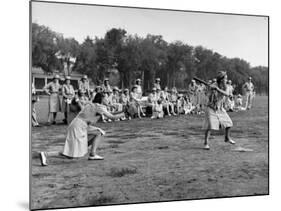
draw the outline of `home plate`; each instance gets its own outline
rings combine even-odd
[[[236,148],[231,151],[244,152],[253,152],[254,150],[253,149],[245,148],[239,146],[239,147]]]

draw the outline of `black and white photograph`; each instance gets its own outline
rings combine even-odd
[[[30,1],[30,67],[29,72],[30,84],[30,209],[33,210],[160,202],[269,195],[269,16],[262,14],[241,14],[149,8],[58,2]]]

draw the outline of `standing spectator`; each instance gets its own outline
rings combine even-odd
[[[141,99],[143,94],[141,84],[141,79],[136,79],[135,85],[137,88],[137,92],[136,90],[137,94],[138,99]]]
[[[66,76],[65,79],[65,83],[62,87],[62,94],[63,98],[62,103],[62,109],[64,113],[64,123],[67,124],[68,122],[68,114],[70,110],[70,105],[72,101],[72,100],[75,96],[75,92],[73,87],[70,83],[71,78],[70,76]]]
[[[243,86],[244,92],[245,92],[246,102],[245,108],[249,110],[250,108],[251,110],[253,97],[254,91],[254,86],[252,82],[252,78],[250,76],[248,79],[248,83],[247,81]]]
[[[56,120],[57,112],[60,112],[61,110],[61,104],[59,94],[59,90],[61,89],[61,85],[59,83],[59,79],[60,79],[59,75],[55,75],[52,82],[48,83],[44,88],[45,93],[48,95],[49,95],[49,103],[48,101],[49,106],[48,123],[49,124],[51,124],[51,119],[53,115],[53,124],[56,124]]]
[[[87,75],[84,75],[79,82],[79,91],[84,94],[88,97],[90,97],[90,93],[89,82]]]
[[[156,78],[155,81],[153,88],[154,87],[157,89],[161,90],[160,79],[161,78]]]
[[[232,81],[230,80],[228,80],[226,86],[226,90],[229,96],[226,97],[225,100],[226,98],[225,104],[225,108],[227,111],[231,111],[232,112],[234,108],[234,104],[233,91],[234,90],[232,85]]]
[[[34,127],[38,127],[40,126],[37,120],[36,110],[35,107],[35,103],[39,101],[39,99],[37,95],[36,94],[36,90],[34,85],[34,81],[32,84],[32,126]]]
[[[102,88],[103,92],[107,92],[112,91],[111,87],[109,83],[109,79],[107,77],[106,79],[105,77],[104,82],[102,86]]]
[[[192,79],[191,84],[189,84],[188,91],[191,102],[193,105],[193,106],[197,107],[197,102],[198,104],[197,99],[197,91],[198,87],[194,79],[193,81]]]

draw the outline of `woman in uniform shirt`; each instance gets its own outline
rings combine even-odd
[[[88,160],[103,160],[104,158],[98,155],[96,151],[101,141],[101,138],[106,132],[99,128],[94,126],[101,116],[103,115],[111,119],[118,119],[124,117],[124,113],[116,114],[114,115],[108,112],[105,106],[101,104],[103,96],[101,93],[97,93],[92,103],[91,102],[87,103],[84,107],[72,121],[67,129],[66,139],[63,151],[61,152],[56,151],[52,152],[40,152],[41,166],[47,166],[47,158],[53,156],[63,155],[69,158],[80,158],[85,156],[88,152],[88,148],[90,145],[90,150]]]
[[[73,87],[70,82],[70,76],[66,76],[65,79],[65,83],[62,87],[62,94],[63,98],[62,105],[62,109],[64,113],[64,118],[65,116],[64,123],[67,124],[68,122],[68,118],[69,108],[73,98],[75,97],[75,92]]]
[[[59,90],[61,89],[61,85],[59,83],[59,79],[60,79],[59,75],[55,75],[52,82],[48,83],[44,88],[44,90],[49,97],[49,103],[48,101],[49,107],[48,122],[50,125],[52,116],[53,116],[53,124],[56,124],[56,120],[57,112],[60,112],[61,110],[61,104],[59,94]]]

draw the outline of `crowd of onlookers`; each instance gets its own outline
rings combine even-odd
[[[167,87],[162,88],[160,78],[156,78],[155,82],[152,87],[151,91],[145,97],[142,89],[141,80],[137,79],[131,89],[124,89],[122,90],[117,87],[113,87],[109,84],[109,80],[106,78],[101,86],[96,86],[95,89],[90,89],[89,82],[86,75],[80,80],[78,90],[76,93],[70,82],[70,76],[66,76],[63,85],[59,84],[60,77],[55,74],[53,81],[46,85],[44,88],[45,93],[49,95],[49,107],[48,124],[55,124],[57,112],[64,112],[64,123],[68,123],[68,116],[70,112],[79,112],[85,104],[92,101],[97,93],[102,93],[104,96],[102,104],[106,106],[108,111],[113,113],[124,112],[126,116],[119,120],[129,120],[133,118],[140,118],[148,116],[152,119],[157,118],[163,118],[166,116],[185,114],[199,114],[204,113],[205,109],[208,104],[208,86],[192,80],[188,88],[185,92],[178,92],[176,86],[169,90]],[[231,80],[227,80],[226,89],[229,95],[225,98],[224,107],[226,111],[236,111],[250,109],[252,104],[252,100],[254,96],[254,87],[250,76],[243,87],[246,101],[245,106],[243,106],[243,99],[241,94],[235,94]],[[36,112],[34,106],[37,100],[35,88],[33,84],[32,89],[32,103],[33,107],[32,118],[32,126],[39,126],[36,116]],[[216,83],[215,79],[207,81],[208,85]],[[110,120],[103,117],[102,122],[110,122]]]

